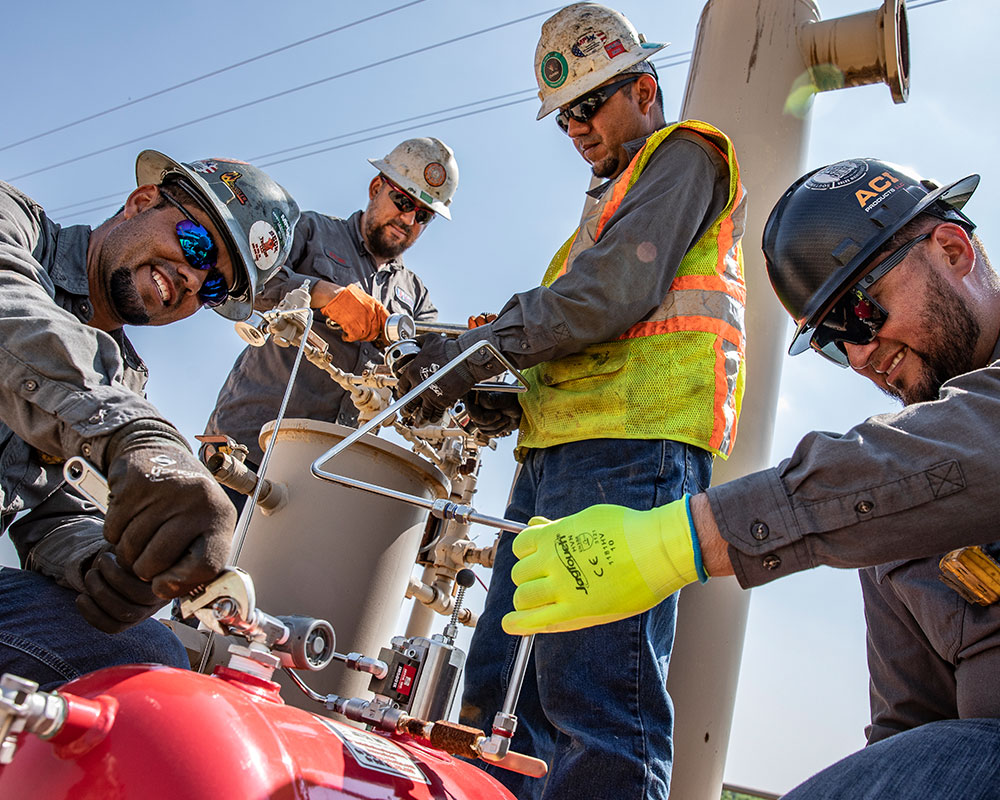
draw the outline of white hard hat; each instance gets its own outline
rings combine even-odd
[[[416,201],[427,206],[446,219],[451,219],[449,208],[459,180],[458,166],[452,149],[438,139],[423,137],[404,140],[382,159],[368,159],[370,163]]]
[[[540,119],[597,87],[613,76],[627,71],[665,47],[669,43],[648,43],[623,14],[596,3],[577,3],[561,9],[543,24],[535,55],[535,73],[542,105],[536,117]]]

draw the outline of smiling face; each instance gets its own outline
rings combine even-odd
[[[380,176],[376,176],[371,182],[369,188],[369,203],[362,216],[361,227],[362,235],[369,250],[380,264],[387,262],[397,257],[414,244],[421,234],[425,226],[415,222],[416,207],[407,212],[400,211],[389,197],[390,184]]]
[[[95,314],[90,324],[104,330],[112,330],[124,324],[141,325],[164,325],[190,316],[203,305],[198,293],[208,273],[189,264],[177,236],[177,224],[186,218],[178,208],[163,202],[156,186],[141,186],[131,194],[123,210],[92,233],[88,255],[88,277]],[[198,222],[208,230],[218,249],[218,267],[230,287],[233,283],[233,269],[227,250],[215,224],[194,206],[190,211]]]
[[[967,234],[956,224],[935,226],[933,236],[915,247],[901,263],[871,287],[869,293],[888,313],[887,319],[872,342],[864,345],[844,344],[852,367],[884,392],[908,405],[937,399],[942,383],[980,366],[982,328],[973,310],[964,280],[975,259]]]

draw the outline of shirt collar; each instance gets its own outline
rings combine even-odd
[[[69,293],[89,297],[90,292],[87,271],[87,255],[91,230],[89,226],[76,225],[58,229],[56,233],[56,249],[50,276],[54,284]]]

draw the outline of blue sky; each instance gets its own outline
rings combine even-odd
[[[97,0],[88,4],[15,4],[5,9],[0,73],[5,75],[5,107],[0,128],[0,176],[29,193],[64,224],[99,224],[134,187],[134,155],[150,146],[184,161],[221,154],[261,164],[307,208],[344,216],[362,206],[373,169],[365,159],[384,155],[402,137],[436,135],[454,147],[462,173],[451,222],[436,221],[406,257],[428,285],[445,321],[462,322],[469,313],[498,309],[511,293],[536,285],[552,253],[574,227],[590,175],[550,118],[536,123],[532,61],[540,25],[557,4],[518,0],[498,4],[453,0],[382,0],[362,6],[308,0],[282,5],[257,0],[123,4]],[[778,792],[863,744],[862,729],[868,718],[863,615],[855,573],[821,569],[754,591],[726,779]],[[993,5],[985,0],[943,0],[910,10],[911,94],[908,104],[894,107],[885,86],[874,86],[819,96],[814,103],[807,161],[810,168],[851,156],[875,156],[906,165],[946,182],[977,171],[984,180],[967,209],[988,246],[997,239],[992,211],[1000,197],[994,51],[998,30]],[[136,331],[133,340],[151,367],[150,397],[190,438],[201,431],[219,387],[242,344],[224,320],[206,311],[172,328]],[[809,429],[840,431],[892,404],[859,379],[808,355],[785,360],[770,463],[777,463]],[[680,106],[701,0],[635,0],[619,6],[651,41],[671,41],[661,71],[669,118]],[[487,458],[476,503],[484,513],[501,514],[512,470],[509,445]],[[828,0],[819,4],[824,19],[869,10],[875,0]],[[145,96],[280,48],[272,55],[139,102]],[[39,138],[39,134],[126,103],[126,107]],[[327,35],[319,35],[367,16],[378,17]],[[774,203],[748,188],[751,203]]]

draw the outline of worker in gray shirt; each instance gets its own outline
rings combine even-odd
[[[806,175],[789,188],[770,215],[763,242],[769,276],[778,296],[798,325],[790,353],[813,349],[842,366],[849,366],[906,406],[900,412],[872,417],[844,434],[810,433],[779,467],[755,473],[646,514],[601,505],[519,536],[514,549],[522,559],[513,569],[516,612],[505,620],[506,629],[519,633],[567,629],[632,614],[700,575],[735,575],[744,588],[818,565],[860,567],[868,634],[872,721],[868,734],[870,748],[825,771],[791,793],[788,798],[874,798],[878,797],[993,798],[1000,775],[1000,549],[996,541],[998,466],[994,444],[1000,411],[1000,281],[963,208],[980,180],[975,174],[942,188],[887,162],[866,158],[839,162]],[[619,544],[598,558],[593,569],[609,568],[582,593],[558,561],[597,533]]]
[[[257,291],[287,258],[299,208],[281,187],[250,164],[223,159],[181,163],[148,149],[136,161],[137,186],[117,213],[96,228],[56,225],[36,203],[13,187],[0,182],[0,494],[3,525],[17,549],[23,569],[0,568],[0,674],[9,672],[50,687],[103,666],[141,661],[187,666],[184,648],[164,626],[147,619],[164,604],[213,578],[226,563],[236,515],[217,483],[193,455],[184,437],[143,396],[147,370],[125,335],[124,325],[166,325],[209,305],[229,320],[248,317]],[[79,455],[106,474],[110,492],[106,517],[64,483],[62,463]],[[179,358],[197,358],[193,352],[181,349]]]
[[[438,315],[421,280],[404,265],[401,257],[437,215],[450,219],[449,208],[460,177],[452,149],[436,138],[413,138],[400,143],[383,159],[369,161],[380,171],[370,184],[368,206],[343,220],[314,212],[304,212],[296,229],[293,249],[285,267],[258,297],[257,309],[273,308],[284,294],[310,279],[311,305],[317,310],[313,330],[328,343],[333,365],[358,375],[368,363],[381,363],[381,355],[373,341],[379,338],[388,313],[404,313],[419,321],[434,321]],[[248,463],[258,466],[263,455],[257,438],[262,426],[276,417],[295,356],[295,349],[270,346],[246,348],[237,359],[220,392],[205,433],[228,436],[249,449]],[[285,416],[356,425],[358,414],[349,393],[333,382],[325,372],[307,367],[298,373]]]

